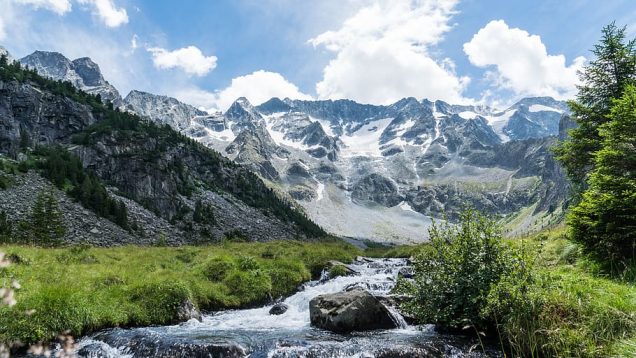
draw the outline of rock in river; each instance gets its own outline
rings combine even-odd
[[[177,310],[177,320],[181,322],[187,321],[191,319],[195,319],[202,322],[202,317],[200,312],[193,302],[189,300],[184,300]]]
[[[269,314],[272,315],[280,315],[285,313],[288,310],[289,306],[283,303],[277,303],[269,310]]]
[[[379,329],[387,329],[396,328],[397,326],[390,312],[378,299],[368,292],[358,288],[347,292],[343,292],[321,295],[314,298],[309,302],[311,324],[316,327],[339,333],[345,333],[353,331],[361,331]]]

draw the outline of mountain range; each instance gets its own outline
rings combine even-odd
[[[459,105],[425,99],[405,98],[391,105],[360,104],[350,100],[298,100],[274,98],[255,106],[245,98],[239,98],[224,112],[209,113],[170,97],[132,90],[123,100],[117,90],[104,79],[97,64],[88,58],[69,60],[60,53],[38,51],[18,61],[55,80],[70,81],[75,87],[100,96],[103,101],[160,125],[167,125],[256,173],[281,197],[293,198],[313,220],[329,232],[343,236],[395,242],[421,241],[427,237],[427,230],[432,220],[446,218],[452,220],[464,206],[469,205],[499,217],[509,235],[537,229],[560,219],[567,189],[563,173],[554,161],[550,148],[558,136],[564,136],[569,125],[567,103],[548,97],[525,98],[504,110],[475,105]]]

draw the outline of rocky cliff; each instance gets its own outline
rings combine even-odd
[[[123,104],[120,94],[115,87],[105,80],[98,65],[87,57],[79,58],[72,61],[67,58],[63,55],[57,52],[37,51],[19,60],[24,65],[34,69],[40,74],[55,80],[68,81],[78,88],[88,93],[92,94],[99,95],[104,102],[111,101],[116,108]]]
[[[102,182],[109,187],[110,195],[123,201],[129,212],[129,222],[135,223],[135,229],[112,231],[113,235],[106,235],[103,244],[126,243],[148,243],[156,241],[160,235],[166,243],[190,243],[216,241],[225,237],[240,237],[247,240],[299,239],[322,236],[322,230],[284,200],[280,199],[251,171],[226,159],[216,152],[178,133],[168,126],[160,126],[131,114],[112,109],[100,103],[94,96],[63,86],[32,73],[8,66],[0,69],[0,154],[15,161],[38,161],[31,150],[38,146],[61,146],[79,157],[86,171],[95,173]],[[38,170],[33,168],[26,174],[14,174],[13,182],[26,184],[13,186],[11,190],[0,190],[2,201],[7,202],[31,182],[41,183],[37,176]],[[67,240],[95,242],[86,236],[85,224],[73,224]],[[26,218],[29,199],[17,210],[6,208],[21,219]],[[74,211],[73,207],[66,205],[65,209]]]

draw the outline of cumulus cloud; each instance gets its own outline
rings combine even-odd
[[[219,109],[227,109],[238,97],[245,97],[252,103],[256,105],[264,102],[274,97],[284,98],[287,97],[294,99],[310,99],[310,96],[301,92],[296,85],[288,81],[279,73],[260,70],[247,75],[237,77],[232,80],[230,86],[216,93],[217,96],[215,104]]]
[[[157,47],[148,49],[149,52],[152,53],[153,61],[155,67],[161,69],[166,69],[179,68],[190,75],[194,75],[201,76],[205,75],[211,71],[216,67],[217,57],[215,56],[205,56],[200,49],[194,46],[189,46],[171,51]]]
[[[114,4],[113,0],[77,0],[82,4],[87,4],[93,6],[93,12],[106,26],[111,27],[117,27],[129,22],[127,11],[123,8],[119,8]]]
[[[362,102],[387,104],[408,96],[422,97],[457,102],[465,102],[462,93],[469,82],[469,78],[456,76],[453,63],[450,59],[435,59],[431,53],[431,48],[443,39],[443,35],[451,29],[449,22],[454,13],[457,0],[387,0],[375,2],[363,8],[344,22],[340,29],[323,33],[309,40],[314,47],[322,46],[329,51],[334,52],[335,56],[323,70],[323,78],[316,86],[317,95],[322,98],[349,98]]]
[[[240,97],[246,97],[252,104],[257,105],[269,100],[273,97],[299,99],[311,99],[311,96],[301,92],[296,85],[286,80],[280,73],[259,70],[252,73],[232,79],[230,85],[224,89],[213,92],[208,91],[195,87],[189,87],[178,90],[173,94],[176,98],[184,102],[196,106],[211,109],[226,110],[234,101]]]
[[[69,0],[14,0],[16,3],[24,5],[29,5],[37,9],[41,8],[57,13],[58,15],[62,15],[71,10],[72,6]]]
[[[553,96],[560,99],[573,97],[576,93],[576,85],[578,81],[577,71],[581,69],[586,59],[582,57],[575,58],[570,65],[566,65],[566,59],[564,55],[549,55],[539,35],[532,35],[525,31],[518,28],[511,28],[502,20],[496,20],[489,23],[477,32],[469,42],[464,44],[463,49],[472,64],[481,67],[494,67],[493,71],[486,72],[486,76],[494,85],[511,90],[519,95]]]

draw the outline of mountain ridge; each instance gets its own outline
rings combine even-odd
[[[121,108],[161,124],[166,124],[231,159],[252,169],[279,191],[285,192],[298,201],[314,220],[335,234],[391,241],[423,240],[431,217],[453,216],[462,202],[503,218],[517,215],[525,208],[534,207],[521,224],[509,227],[511,233],[527,230],[536,225],[539,216],[550,216],[563,201],[566,183],[549,150],[568,112],[566,103],[547,97],[530,97],[522,99],[503,111],[484,106],[452,104],[408,97],[389,105],[361,104],[351,100],[300,100],[273,98],[255,107],[245,98],[239,98],[225,112],[207,113],[170,97],[132,90]],[[528,165],[523,159],[549,164],[544,167]]]
[[[223,157],[218,153],[169,128],[102,104],[97,96],[76,89],[68,82],[53,81],[15,64],[3,64],[0,68],[0,118],[3,124],[0,134],[0,154],[21,164],[30,176],[47,168],[36,164],[48,159],[37,156],[42,146],[76,156],[86,172],[94,174],[109,187],[109,196],[120,199],[129,210],[131,227],[115,232],[115,236],[109,236],[96,227],[88,231],[99,233],[88,237],[78,229],[69,230],[68,242],[86,241],[93,244],[106,246],[129,243],[146,244],[155,243],[164,236],[164,242],[176,244],[212,242],[228,237],[239,237],[246,240],[307,239],[325,236],[324,232],[287,201],[279,197],[248,169]],[[12,208],[11,213],[18,220],[27,220],[26,202],[19,208]],[[24,174],[9,172],[10,182],[19,182]],[[9,195],[15,189],[10,187],[5,191],[0,189],[0,195]],[[56,195],[64,196],[64,191],[73,189],[60,187]],[[66,165],[60,156],[55,165]],[[69,219],[66,223],[75,229],[75,223]],[[60,168],[60,175],[67,175],[68,171]]]

